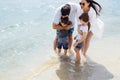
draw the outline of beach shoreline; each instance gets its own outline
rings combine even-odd
[[[39,73],[39,70],[37,74],[38,75],[36,75],[32,78],[28,80],[40,80],[38,79],[42,78],[42,80],[47,80],[48,78],[52,80],[65,80],[67,76],[68,78],[69,76],[68,80],[72,80],[73,79],[71,78],[76,78],[76,80],[80,78],[81,78],[81,80],[110,80],[116,80],[120,78],[120,72],[119,74],[120,68],[119,69],[120,65],[120,55],[118,51],[120,51],[119,48],[118,41],[120,40],[114,41],[117,39],[111,38],[107,38],[109,39],[104,38],[103,40],[99,41],[92,42],[91,45],[90,49],[88,50],[87,59],[88,63],[87,66],[84,67],[84,71],[82,73],[81,71],[75,72],[74,71],[69,74],[67,73],[69,73],[69,69],[68,69],[69,67],[74,68],[74,67],[70,65],[66,65],[68,64],[60,61],[59,61],[53,65],[52,66],[48,64],[47,65],[51,67],[46,68],[44,71]],[[111,46],[115,46],[117,48],[112,49],[113,47]],[[111,44],[109,43],[114,43],[114,45],[110,46]],[[71,77],[70,76],[70,75],[75,75]],[[61,72],[56,72],[58,70]],[[106,41],[106,45],[104,44]],[[97,44],[98,42],[100,44]],[[54,59],[53,62],[55,62]],[[68,71],[66,70],[67,68],[68,70]],[[50,76],[48,77],[47,77],[45,76]],[[57,56],[56,59],[57,61]],[[62,67],[61,66],[62,63]],[[60,69],[62,68],[62,70]],[[53,77],[49,77],[51,76]],[[70,77],[71,79],[69,79]],[[97,45],[97,48],[96,46]],[[93,75],[90,75],[91,74]],[[97,79],[98,78],[100,79]]]

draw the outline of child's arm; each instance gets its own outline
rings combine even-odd
[[[80,43],[84,42],[87,36],[87,32],[83,32],[83,36],[81,40],[78,41],[78,43]]]
[[[74,38],[75,41],[77,37],[77,34]]]
[[[87,33],[85,32],[83,32],[83,36],[82,39],[75,43],[74,42],[74,47],[78,45],[80,43],[84,42],[87,36]]]
[[[64,29],[67,30],[69,30],[73,25],[71,21],[69,21],[67,25]]]
[[[77,42],[75,41],[75,44],[74,42],[73,47],[76,47],[77,46]],[[77,34],[74,38],[74,40],[76,40],[77,36]]]
[[[78,25],[77,31],[80,35],[81,34],[80,27],[82,25]]]
[[[73,25],[72,24],[70,25],[66,25],[68,26],[64,27],[65,30],[69,30]]]
[[[53,29],[60,30],[65,29],[63,27],[57,24],[53,23]]]

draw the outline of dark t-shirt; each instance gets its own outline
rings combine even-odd
[[[58,36],[59,38],[63,38],[68,36],[68,30],[58,30],[59,32],[58,31]]]
[[[60,38],[64,38],[68,36],[68,30],[58,30],[58,37]],[[61,23],[58,24],[61,26]]]

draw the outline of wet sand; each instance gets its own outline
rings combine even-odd
[[[75,65],[72,61],[71,63],[72,58],[67,56],[61,57],[62,58],[55,57],[51,57],[51,59],[46,61],[45,63],[33,71],[25,75],[25,76],[22,80],[54,80],[119,80],[120,78],[120,56],[119,52],[120,52],[118,41],[119,43],[119,40],[115,41],[115,39],[104,39],[102,43],[102,40],[100,43],[99,41],[92,44],[90,48],[92,50],[87,50],[90,52],[87,55],[87,64],[86,64],[83,66],[75,66]],[[114,49],[112,45],[111,47],[111,43],[114,43],[114,47],[115,47]],[[97,44],[98,46],[96,48],[95,44],[96,45],[97,42],[99,44]],[[105,41],[107,45],[107,46],[104,45]],[[99,46],[104,46],[102,47],[98,47]]]
[[[32,73],[30,74],[32,75],[28,74],[30,75],[26,77],[26,80],[49,80],[47,79],[52,80],[108,80],[113,78],[113,75],[103,66],[94,62],[88,58],[86,59],[88,60],[87,64],[86,64],[83,66],[75,66],[75,64],[71,62],[71,61],[70,57],[66,56],[64,56],[58,60],[58,62],[53,60],[56,60],[54,59],[53,59],[43,66],[45,68],[42,68],[42,67],[38,69]],[[25,78],[23,79],[25,80]]]

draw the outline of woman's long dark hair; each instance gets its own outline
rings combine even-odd
[[[102,8],[100,5],[101,4],[99,4],[93,0],[85,0],[89,3],[90,3],[89,7],[92,7],[95,11],[97,15],[100,15],[100,10],[101,12]]]

